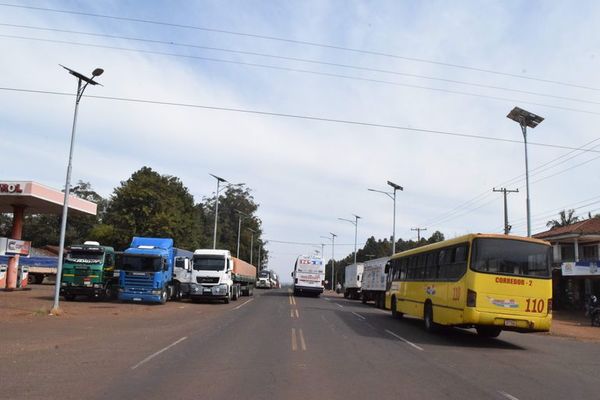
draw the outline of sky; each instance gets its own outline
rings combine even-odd
[[[55,188],[64,187],[74,103],[73,96],[31,92],[75,93],[76,81],[59,63],[88,75],[99,66],[106,71],[97,79],[103,86],[88,87],[85,95],[111,98],[84,97],[81,101],[74,152],[72,181],[88,181],[105,198],[137,169],[147,165],[160,173],[179,177],[198,201],[214,192],[215,182],[210,173],[252,188],[270,257],[268,266],[287,279],[297,256],[323,250],[331,258],[330,232],[337,234],[334,258],[339,259],[354,251],[354,225],[338,219],[360,215],[357,232],[359,249],[370,236],[380,239],[392,236],[393,200],[368,188],[390,192],[389,180],[403,186],[396,203],[396,238],[416,239],[414,228],[426,228],[426,237],[438,229],[448,238],[472,232],[503,232],[503,197],[492,188],[519,189],[507,197],[512,234],[526,235],[526,201],[524,147],[520,126],[505,116],[515,105],[545,118],[542,124],[528,131],[532,232],[539,232],[564,209],[575,209],[578,216],[600,213],[600,181],[599,177],[600,61],[600,2],[582,1],[575,7],[560,1],[171,1],[4,1],[0,2],[0,136],[3,147],[0,179],[33,180]]]

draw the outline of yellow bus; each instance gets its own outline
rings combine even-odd
[[[551,248],[548,242],[524,237],[490,234],[470,234],[449,240],[398,253],[391,257],[387,265],[386,308],[391,309],[393,317],[401,317],[405,314],[422,318],[428,331],[434,331],[440,326],[474,327],[480,336],[497,337],[504,330],[523,332],[544,332],[550,329],[552,310]]]

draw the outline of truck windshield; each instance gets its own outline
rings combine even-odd
[[[265,271],[261,272],[260,271],[259,277],[262,278],[269,278],[270,276],[269,272],[263,272]]]
[[[66,254],[65,259],[66,262],[81,264],[99,264],[103,262],[103,257],[104,253],[95,251],[95,252],[76,250],[78,251],[71,251]]]
[[[474,241],[471,268],[476,271],[483,272],[506,275],[513,275],[543,277],[550,277],[551,251],[550,246],[518,240],[485,238],[481,238]]]
[[[124,254],[121,258],[120,263],[120,268],[126,271],[149,272],[155,272],[160,271],[162,266],[161,257],[155,256],[151,256],[129,255]]]
[[[225,269],[225,258],[222,256],[193,256],[193,269],[197,271],[204,270],[221,271]]]

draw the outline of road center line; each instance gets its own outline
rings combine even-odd
[[[291,331],[291,341],[292,351],[296,351],[297,349],[297,345],[296,332],[295,328],[292,328]]]
[[[302,329],[299,329],[299,335],[300,339],[301,347],[303,351],[306,351],[306,345],[305,340],[304,338]]]
[[[520,400],[516,397],[511,395],[510,394],[503,391],[499,391],[498,393],[510,400]]]
[[[338,307],[343,308],[344,306],[338,303],[335,303]]]
[[[242,307],[248,303],[254,300],[254,298],[250,298],[252,299],[249,299],[245,302],[239,305],[232,309],[235,310],[236,310]]]
[[[168,346],[152,354],[130,368],[133,370],[137,368],[143,364],[149,361],[155,357],[162,353],[181,342],[187,339],[187,336],[179,339]]]
[[[409,345],[418,350],[423,351],[424,351],[424,349],[417,345],[398,335],[393,332],[386,329],[385,331],[389,334],[404,342]]]
[[[293,310],[295,311],[296,318],[299,318],[299,314],[297,309]]]
[[[363,316],[355,312],[353,312],[351,313],[363,320],[367,319]]]

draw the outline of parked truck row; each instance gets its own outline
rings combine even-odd
[[[218,300],[227,303],[242,296],[252,296],[256,280],[256,270],[254,266],[232,256],[228,250],[199,249],[192,252],[175,247],[172,238],[161,238],[134,237],[129,247],[122,253],[116,252],[112,247],[102,246],[97,242],[86,242],[82,245],[70,246],[65,256],[62,274],[60,294],[67,300],[74,300],[78,295],[96,299],[112,299],[117,297],[122,301],[165,303],[169,300],[179,300],[187,297],[194,301],[207,300]]]
[[[389,260],[389,256],[371,260],[362,263],[352,264],[345,267],[344,288],[344,297],[356,300],[360,299],[364,304],[372,300],[378,308],[385,308],[386,277],[386,265]]]

